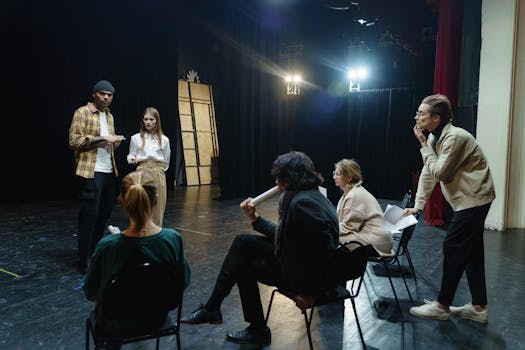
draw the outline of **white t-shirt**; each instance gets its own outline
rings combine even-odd
[[[112,173],[113,171],[111,156],[111,149],[109,145],[105,148],[97,148],[97,155],[95,167],[95,172]],[[100,128],[100,136],[109,136],[109,133],[107,121],[107,117],[105,112],[99,112]]]

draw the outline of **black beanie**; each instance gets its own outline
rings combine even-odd
[[[105,80],[101,80],[96,83],[93,88],[93,92],[106,91],[111,92],[113,95],[115,91],[115,90],[113,86],[109,81]]]

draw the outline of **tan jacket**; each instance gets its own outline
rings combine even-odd
[[[368,192],[359,181],[353,188],[340,198],[337,207],[337,212],[339,220],[339,238],[342,243],[351,240],[355,240],[365,245],[370,244],[381,254],[389,253],[392,248],[392,236],[390,232],[386,231],[381,228],[382,216],[383,213],[379,204],[373,195]]]
[[[448,123],[443,129],[440,137],[435,146],[435,152],[432,146],[436,141],[434,135],[430,134],[426,146],[420,149],[424,165],[419,180],[418,189],[416,194],[415,207],[422,210],[436,183],[440,181],[442,191],[445,198],[450,204],[454,211],[462,210],[484,205],[494,200],[495,196],[494,186],[489,167],[481,149],[472,135],[465,130]]]

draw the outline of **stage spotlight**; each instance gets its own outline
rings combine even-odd
[[[362,81],[366,79],[368,74],[367,69],[364,67],[359,67],[357,71],[357,76],[360,81]]]
[[[368,75],[368,70],[364,67],[363,67],[356,68],[350,68],[347,73],[347,76],[349,80],[349,92],[360,91],[360,83],[366,79]]]
[[[302,82],[302,78],[301,75],[297,74],[292,74],[294,75],[287,75],[285,76],[286,88],[286,94],[289,95],[299,95],[300,93],[300,83]]]

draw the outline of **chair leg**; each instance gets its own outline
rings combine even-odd
[[[309,344],[309,346],[310,350],[313,350],[313,344],[310,329],[311,321],[313,312],[313,308],[312,307],[310,314],[310,318],[308,318],[306,309],[303,313],[305,322],[305,324],[307,333]]]
[[[400,312],[402,319],[403,317],[403,313],[395,289],[390,273],[388,269],[388,264],[387,262],[383,262],[383,265],[387,274],[387,276],[389,280],[397,306]]]
[[[370,283],[370,286],[373,292],[376,296],[381,297],[377,290],[373,280],[368,270],[368,265],[366,269],[365,268],[365,273],[363,276],[363,282],[365,285],[366,287],[366,280],[365,276],[367,277]],[[374,302],[372,305],[377,313],[379,310]]]
[[[85,345],[85,349],[88,350],[90,349],[89,340],[90,333],[89,328],[89,319],[87,319],[86,322],[86,334]]]
[[[159,345],[160,339],[158,336],[156,339],[156,350],[159,350]]]
[[[308,327],[310,328],[311,326],[313,315],[315,307],[312,307],[310,310],[310,312],[308,322]],[[306,314],[306,311],[305,312]]]
[[[181,345],[180,334],[178,331],[176,334],[177,345],[177,349],[180,350],[181,350]]]
[[[373,291],[376,296],[380,296],[379,295],[376,289],[372,278],[368,270],[368,265],[365,271],[365,274],[369,281],[371,285],[371,287]],[[365,283],[365,279],[363,275],[363,280]]]
[[[355,317],[357,326],[361,341],[362,345],[364,350],[366,350],[366,345],[364,341],[364,337],[363,336],[362,331],[358,317],[356,309],[356,305],[353,297],[350,298],[352,305],[353,310]]]
[[[278,289],[274,289],[271,294],[271,296],[267,311],[265,319],[266,326],[267,325],[270,313],[271,308],[273,301],[275,293],[279,290]]]
[[[414,281],[416,281],[416,275],[414,265],[413,265],[411,257],[407,248],[405,246],[405,254],[407,258],[408,263],[413,277]]]
[[[405,277],[404,272],[402,268],[398,258],[396,256],[395,260],[397,264],[403,280],[405,286],[411,303],[413,300],[411,296],[407,282]]]

